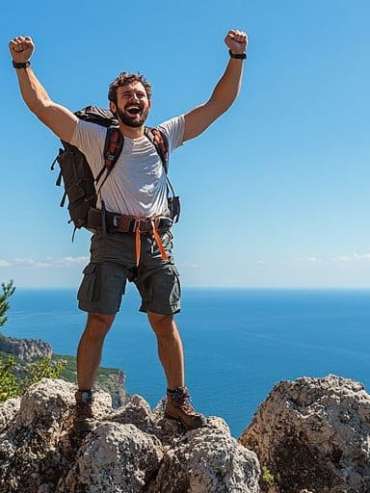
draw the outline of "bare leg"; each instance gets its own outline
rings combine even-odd
[[[95,381],[96,372],[100,363],[103,344],[105,337],[111,326],[114,319],[114,315],[106,315],[95,313],[89,313],[85,330],[81,337],[78,348],[77,357],[77,376],[78,388],[81,390],[86,390],[91,389]]]
[[[157,337],[158,349],[158,354],[166,375],[167,379],[168,388],[173,389],[184,386],[184,357],[182,341],[175,322],[171,315],[163,315],[149,312],[148,317],[151,325]]]
[[[175,419],[181,422],[188,430],[198,428],[207,425],[206,417],[195,411],[189,400],[189,394],[187,388],[184,387],[184,358],[182,342],[175,323],[172,316],[161,315],[150,312],[148,315],[151,325],[157,336],[159,356],[167,378],[168,389],[167,393],[166,406],[164,412],[165,418]]]

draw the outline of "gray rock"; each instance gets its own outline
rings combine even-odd
[[[149,405],[140,395],[132,395],[126,405],[111,413],[105,418],[111,422],[116,422],[122,424],[134,424],[137,428],[146,433],[153,433],[158,430]]]
[[[5,401],[4,403],[0,404],[0,433],[2,433],[9,425],[15,417],[20,407],[20,398],[12,398]]]
[[[123,424],[106,422],[100,424],[93,432],[88,435],[76,458],[76,463],[63,482],[59,484],[58,492],[69,493],[75,493],[83,491],[87,493],[98,493],[103,492],[116,493],[143,492],[148,482],[158,469],[163,455],[161,443],[154,437],[143,433],[131,424],[121,425]]]
[[[73,431],[73,415],[75,386],[62,380],[43,379],[40,383],[31,386],[19,402],[8,402],[1,407],[5,419],[8,415],[10,420],[0,435],[0,492],[5,493],[168,493],[172,491],[179,493],[237,492],[258,493],[259,466],[255,454],[240,445],[231,437],[226,423],[219,418],[209,418],[209,427],[187,433],[179,424],[163,418],[163,407],[153,413],[145,400],[139,396],[133,396],[125,406],[117,411],[112,409],[110,395],[101,391],[97,392],[94,401],[95,429],[78,442]]]
[[[0,351],[2,351],[13,355],[26,362],[30,362],[36,359],[44,357],[52,357],[52,347],[47,343],[41,340],[25,339],[17,339],[9,337],[1,336],[0,339]]]
[[[186,433],[175,447],[167,450],[157,477],[149,493],[161,492],[172,493],[256,493],[260,491],[258,484],[260,473],[259,465],[256,455],[242,446],[225,431],[224,422],[215,420],[207,428],[203,428]]]
[[[43,379],[40,383],[32,385],[22,397],[18,413],[14,417],[7,428],[0,435],[0,491],[6,493],[20,492],[25,493],[32,493],[45,490],[55,491],[55,487],[61,475],[65,475],[70,467],[70,461],[74,453],[74,437],[72,433],[72,415],[75,402],[74,393],[76,389],[73,384],[60,380]],[[109,394],[99,393],[94,404],[96,408],[96,413],[101,416],[106,414],[111,400]]]
[[[370,397],[360,383],[330,375],[324,378],[300,378],[292,382],[282,382],[276,385],[266,400],[260,407],[251,424],[244,432],[240,438],[242,444],[255,451],[262,465],[268,467],[274,478],[275,484],[270,489],[265,485],[264,491],[276,491],[282,493],[294,493],[306,489],[313,493],[368,493],[370,489]]]

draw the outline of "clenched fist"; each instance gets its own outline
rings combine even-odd
[[[225,43],[230,50],[235,54],[240,54],[245,52],[247,48],[248,44],[248,38],[247,33],[242,31],[236,30],[230,30],[225,38]]]
[[[19,63],[24,63],[28,61],[31,57],[33,53],[35,47],[31,37],[18,36],[10,41],[9,46],[10,52],[14,62]]]

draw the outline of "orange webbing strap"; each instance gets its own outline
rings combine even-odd
[[[159,250],[160,251],[162,260],[169,260],[169,256],[164,247],[159,233],[156,227],[154,220],[151,220],[153,236],[158,246]]]
[[[140,224],[140,220],[136,222],[135,229],[135,246],[136,260],[136,264],[138,268],[140,260],[141,254],[141,235]]]

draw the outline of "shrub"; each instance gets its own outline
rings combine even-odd
[[[12,371],[16,363],[15,357],[7,357],[9,358],[0,359],[0,402],[4,401],[10,398],[18,396],[22,391],[21,384]]]
[[[26,368],[27,374],[22,383],[22,388],[23,392],[30,386],[35,383],[39,382],[43,378],[50,378],[55,379],[59,378],[64,368],[66,363],[61,360],[55,361],[48,357],[44,357],[32,363],[28,364]]]
[[[13,356],[6,357],[0,354],[0,403],[10,398],[18,396],[25,392],[28,387],[44,378],[59,378],[64,368],[66,363],[62,360],[55,361],[50,358],[45,357],[27,365],[23,365]],[[1,283],[2,293],[0,296],[0,327],[4,326],[7,321],[6,313],[9,309],[9,298],[13,295],[15,288],[12,280],[7,283]],[[21,366],[22,373],[27,374],[23,379],[17,377],[17,370],[19,371],[17,367]],[[5,337],[0,334],[0,338]]]
[[[12,280],[7,283],[8,284],[3,283],[1,284],[2,290],[2,294],[0,294],[0,327],[1,327],[6,324],[7,319],[6,314],[9,308],[9,305],[8,300],[13,294],[15,290],[15,287],[13,286],[13,282]]]
[[[275,481],[273,474],[270,471],[267,466],[263,466],[262,469],[262,480],[267,486],[271,487],[274,485]]]

